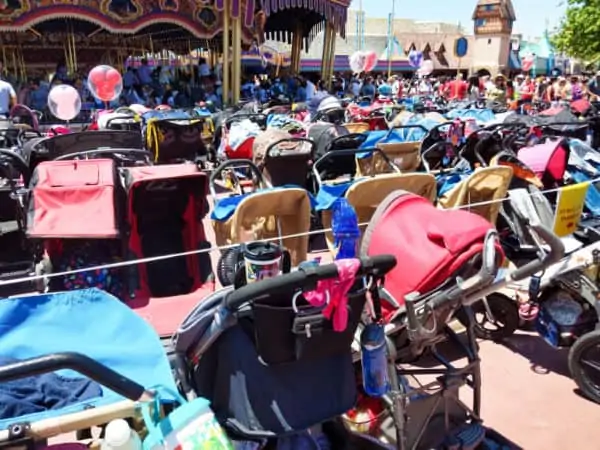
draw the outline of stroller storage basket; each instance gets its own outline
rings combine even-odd
[[[333,264],[294,272],[248,285],[234,291],[229,290],[218,303],[217,311],[205,311],[212,316],[233,315],[237,321],[216,338],[209,338],[212,345],[202,348],[202,341],[206,342],[206,336],[200,336],[193,342],[186,343],[183,348],[175,343],[178,350],[194,355],[198,362],[192,371],[193,386],[197,394],[210,400],[213,409],[220,420],[230,431],[245,437],[272,437],[300,431],[342,414],[353,406],[356,399],[356,385],[351,350],[351,343],[361,315],[366,293],[361,277],[382,278],[395,264],[395,258],[388,255],[362,259],[356,276],[356,281],[348,296],[348,305],[338,305],[348,308],[348,321],[344,331],[334,331],[320,309],[309,305],[300,298],[301,292],[314,290],[318,282],[338,276],[337,266]],[[205,320],[198,318],[198,326],[208,330],[220,326],[213,322],[207,329]],[[203,333],[188,332],[188,336]],[[274,347],[270,341],[278,342]]]

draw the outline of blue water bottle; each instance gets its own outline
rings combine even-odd
[[[332,228],[334,240],[334,247],[337,249],[336,260],[341,259],[356,258],[358,253],[357,249],[360,237],[360,230],[358,226],[358,220],[354,209],[345,198],[340,198],[333,204],[332,224]]]
[[[361,351],[363,382],[363,386],[366,394],[371,397],[381,397],[386,394],[390,389],[389,376],[388,372],[385,336],[384,327],[380,324],[372,323],[365,326],[361,334]]]

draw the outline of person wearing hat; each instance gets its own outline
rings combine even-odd
[[[494,79],[494,86],[487,90],[487,99],[494,102],[505,104],[507,100],[506,88],[506,78],[503,74],[498,74]]]

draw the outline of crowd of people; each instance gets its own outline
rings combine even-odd
[[[600,97],[600,71],[592,78],[581,76],[532,77],[526,74],[519,74],[511,78],[501,74],[494,76],[472,76],[466,79],[460,74],[455,77],[438,76],[420,77],[369,75],[360,76],[339,73],[335,75],[331,83],[327,83],[315,74],[293,76],[284,74],[280,76],[254,75],[244,78],[241,88],[241,98],[247,100],[253,99],[263,103],[272,98],[285,98],[295,102],[308,102],[318,93],[324,91],[335,96],[357,98],[365,97],[372,98],[382,94],[397,99],[418,95],[451,100],[487,100],[507,104],[523,101],[555,102]],[[174,69],[169,67],[153,66],[144,58],[138,67],[127,67],[123,74],[123,89],[120,96],[111,103],[110,107],[134,104],[141,104],[150,108],[162,105],[186,108],[202,102],[210,102],[220,107],[223,98],[219,68],[211,69],[205,60],[201,59],[194,70]],[[16,86],[16,82],[5,78],[0,85],[0,115],[6,115],[13,103],[25,104],[38,111],[46,111],[48,95],[53,86],[64,83],[73,85],[79,92],[85,109],[103,108],[107,105],[94,99],[87,85],[87,75],[84,69],[75,74],[68,74],[65,64],[59,64],[51,77],[43,76],[30,78],[26,83]]]

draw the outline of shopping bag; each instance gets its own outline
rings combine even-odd
[[[233,446],[225,432],[218,423],[210,407],[210,402],[202,397],[188,402],[178,393],[162,388],[156,390],[155,402],[149,402],[142,405],[141,412],[148,432],[143,442],[143,450],[200,450],[204,449],[217,450],[233,450]],[[158,417],[161,401],[161,392],[168,393],[170,398],[176,398],[179,405],[163,418]]]

